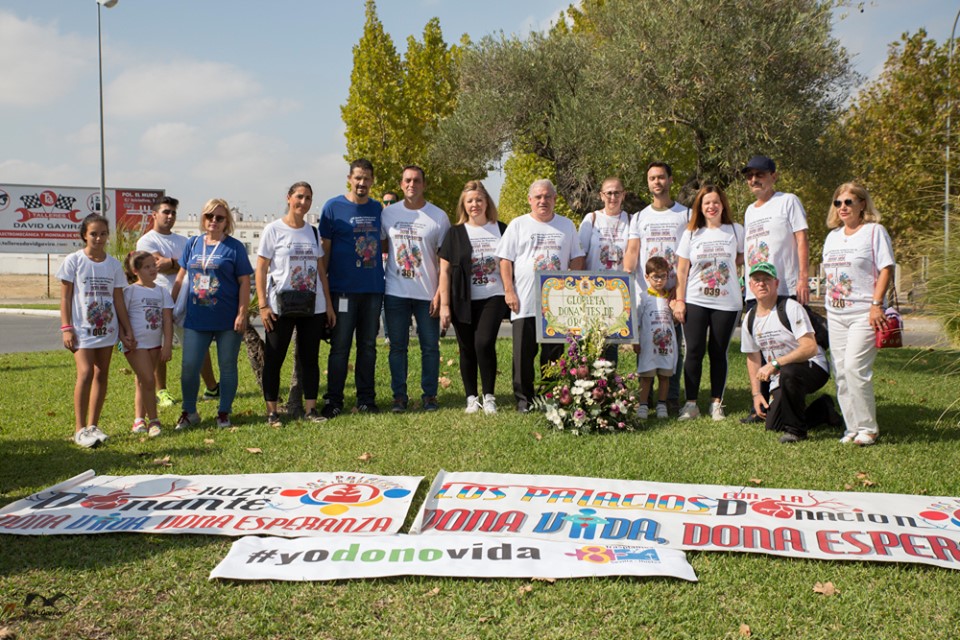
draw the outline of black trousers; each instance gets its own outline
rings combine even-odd
[[[553,343],[538,345],[536,340],[537,318],[533,317],[512,320],[513,358],[513,386],[515,398],[518,404],[523,403],[530,404],[534,397],[534,383],[535,379],[534,360],[539,348],[539,361],[541,367],[550,361],[560,359],[564,351],[565,343]]]
[[[495,394],[497,367],[496,343],[498,332],[507,309],[503,296],[495,296],[471,302],[471,322],[467,323],[460,322],[454,314],[452,319],[459,347],[460,361],[460,370],[466,396],[478,396],[478,368],[480,375],[483,394]]]
[[[278,401],[281,370],[295,327],[298,335],[297,344],[298,357],[301,367],[302,382],[305,400],[316,400],[318,393],[320,376],[318,358],[322,327],[325,320],[320,314],[308,317],[294,318],[279,316],[275,322],[273,330],[265,333],[264,366],[262,380],[265,401]]]
[[[711,397],[722,398],[724,393],[728,369],[727,351],[741,311],[729,311],[713,309],[693,304],[687,304],[684,329],[687,351],[684,363],[684,383],[686,400],[696,402],[702,375],[703,358],[707,352],[710,357],[710,365]]]
[[[819,402],[812,404],[808,412],[806,405],[806,396],[822,388],[829,379],[829,373],[812,362],[786,364],[781,368],[779,386],[771,392],[771,398],[766,417],[766,429],[777,431],[783,431],[806,439],[808,429],[827,421],[827,412],[826,403]]]

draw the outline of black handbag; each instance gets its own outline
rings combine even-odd
[[[315,315],[316,292],[307,290],[286,290],[277,292],[277,300],[279,315],[285,317],[291,317],[295,318],[304,317],[310,317]]]

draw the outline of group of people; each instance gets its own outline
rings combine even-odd
[[[755,419],[782,433],[781,442],[797,442],[819,421],[847,425],[842,441],[873,445],[878,433],[872,387],[873,332],[886,324],[882,303],[894,266],[890,240],[865,189],[853,182],[839,186],[826,223],[833,229],[824,245],[830,349],[843,421],[827,396],[806,408],[806,396],[826,385],[830,368],[806,309],[808,258],[806,214],[797,196],[776,191],[776,164],[757,155],[741,171],[756,199],[745,211],[744,226],[734,222],[726,195],[719,186],[703,185],[689,209],[671,199],[672,169],[666,162],[651,162],[646,173],[652,204],[633,216],[622,210],[625,192],[620,178],[604,179],[599,192],[604,208],[586,215],[579,228],[555,211],[557,192],[550,180],[536,180],[527,192],[531,211],[505,225],[498,221],[496,205],[480,181],[468,181],[459,197],[453,226],[446,213],[425,199],[426,175],[416,164],[403,167],[400,183],[402,198],[385,208],[371,196],[375,168],[364,158],[350,163],[347,192],[325,202],[316,228],[305,220],[314,200],[311,185],[301,181],[288,188],[286,215],[264,227],[253,267],[241,243],[230,235],[235,224],[227,202],[217,199],[205,203],[198,235],[190,239],[173,232],[179,202],[167,196],[155,203],[153,229],[142,237],[123,267],[107,253],[108,220],[93,213],[80,226],[84,249],[68,256],[57,275],[62,281],[61,317],[64,346],[72,351],[77,365],[75,443],[88,448],[108,439],[98,425],[114,345],[119,341],[137,379],[134,433],[160,434],[157,407],[172,405],[166,373],[176,323],[182,327],[181,413],[177,430],[201,423],[196,407],[202,376],[205,396],[220,399],[216,425],[228,427],[237,385],[237,358],[247,325],[252,274],[265,336],[262,384],[268,424],[280,426],[279,375],[295,330],[307,419],[318,423],[341,415],[351,350],[356,342],[354,377],[357,413],[376,413],[376,340],[383,312],[389,343],[392,413],[411,408],[407,382],[410,323],[415,318],[421,361],[419,408],[438,410],[441,329],[455,328],[468,413],[496,413],[497,335],[504,318],[512,321],[513,389],[517,412],[529,412],[534,402],[537,355],[541,366],[561,356],[563,345],[537,343],[537,270],[612,270],[637,274],[638,372],[642,380],[640,416],[664,418],[679,409],[679,420],[697,419],[703,357],[710,355],[710,418],[723,420],[728,345],[744,309],[742,351],[747,354]],[[326,335],[331,340],[324,403],[319,407],[319,344]],[[220,376],[218,384],[208,352],[216,341]],[[745,304],[737,274],[742,266],[749,281]],[[655,410],[647,404],[655,379],[659,383]],[[604,356],[616,363],[619,349],[612,344]],[[681,371],[686,403],[679,404]]]

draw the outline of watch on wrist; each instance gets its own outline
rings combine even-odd
[[[770,363],[774,368],[775,370],[779,371],[781,368],[780,364],[776,359],[772,359]]]
[[[882,306],[882,301],[876,300],[872,300],[871,303],[872,306]]]

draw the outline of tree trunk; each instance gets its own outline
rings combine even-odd
[[[243,337],[249,362],[258,386],[262,391],[262,378],[264,363],[264,342],[254,327],[249,322]]]
[[[302,368],[299,358],[297,345],[298,341],[298,333],[295,329],[292,342],[294,358],[294,363],[292,376],[285,411],[288,416],[295,418],[301,418],[305,413],[303,402],[303,389],[301,381]]]

